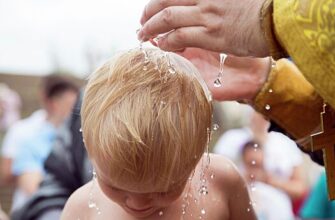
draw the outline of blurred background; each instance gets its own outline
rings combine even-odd
[[[40,89],[43,77],[50,75],[58,75],[65,76],[79,87],[85,84],[85,78],[96,68],[110,57],[117,51],[129,49],[139,45],[136,35],[136,30],[140,28],[139,19],[147,0],[124,0],[120,1],[102,0],[60,0],[56,1],[46,0],[0,0],[0,114],[1,118],[0,147],[4,136],[10,127],[17,121],[28,116],[41,107],[41,98]],[[229,156],[227,152],[219,150],[223,146],[229,148],[230,143],[240,149],[252,140],[255,144],[264,145],[255,133],[246,136],[242,134],[235,135],[229,135],[228,131],[242,129],[252,130],[256,122],[252,121],[253,110],[249,107],[235,102],[215,103],[214,123],[218,124],[218,129],[214,129],[211,145],[212,151]],[[301,163],[299,163],[303,185],[303,189],[299,197],[300,201],[299,208],[308,195],[317,180],[322,169],[310,161],[309,157],[301,153]],[[0,204],[7,214],[11,209],[13,190],[16,184],[1,184],[0,195]],[[245,151],[239,150],[240,157],[232,158],[238,164],[242,161]],[[242,172],[246,172],[246,166],[239,166]],[[297,217],[298,210],[292,210]],[[283,155],[292,153],[288,151],[282,153]],[[289,195],[293,202],[296,198]],[[274,148],[281,148],[280,143]],[[233,139],[232,143],[227,139]]]

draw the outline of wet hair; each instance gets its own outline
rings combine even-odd
[[[210,93],[195,67],[188,61],[179,55],[171,53],[167,55],[158,49],[144,49],[148,55],[149,63],[141,49],[135,49],[119,54],[106,63],[90,76],[84,94],[82,108],[82,126],[83,136],[88,153],[95,166],[103,167],[111,182],[120,184],[125,183],[134,187],[143,185],[148,186],[152,189],[168,190],[171,186],[185,183],[187,179],[196,166],[208,145],[209,137],[209,130],[212,118],[212,104],[210,100]]]

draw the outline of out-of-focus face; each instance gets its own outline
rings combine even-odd
[[[266,173],[264,169],[264,154],[262,150],[251,147],[245,150],[243,154],[243,160],[247,178],[250,180],[253,180],[264,181],[266,177]]]
[[[181,185],[177,187],[171,187],[172,189],[166,192],[157,190],[142,190],[145,188],[150,189],[150,186],[139,186],[139,190],[133,189],[129,190],[126,182],[121,185],[112,185],[107,176],[100,170],[96,168],[97,174],[97,179],[100,187],[104,194],[110,199],[119,205],[128,213],[133,216],[137,218],[143,218],[148,217],[156,213],[169,206],[179,198],[182,194],[186,185]]]
[[[56,97],[52,98],[47,101],[48,111],[51,117],[57,118],[59,121],[59,123],[62,123],[65,119],[69,117],[77,98],[77,93],[71,90],[69,90]]]

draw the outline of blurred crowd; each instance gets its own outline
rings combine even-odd
[[[10,210],[0,211],[0,220],[8,219],[7,214],[13,219],[46,219],[50,220],[59,219],[63,207],[67,199],[77,188],[91,180],[92,176],[92,167],[87,157],[80,132],[80,106],[81,102],[79,89],[75,83],[65,77],[58,75],[51,75],[44,78],[40,89],[41,107],[26,118],[20,118],[21,102],[19,95],[8,86],[0,83],[0,127],[5,134],[1,143],[1,186],[14,186],[14,191],[12,197]],[[244,109],[235,117],[240,118],[240,123],[235,123],[235,128],[230,127],[236,119],[229,117],[235,115],[228,112],[225,117],[215,116],[220,120],[225,130],[214,145],[213,152],[224,155],[233,161],[244,176],[248,184],[252,204],[260,220],[324,218],[335,218],[335,202],[328,202],[325,174],[322,168],[311,162],[298,148],[295,142],[283,134],[275,131],[270,131],[270,123],[262,116],[249,107],[238,104],[234,104],[233,112],[238,108]],[[223,105],[221,113],[230,108]],[[0,197],[0,203],[4,199]]]

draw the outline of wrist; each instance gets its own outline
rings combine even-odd
[[[250,93],[250,102],[254,102],[253,101],[257,96],[264,86],[265,85],[269,75],[273,68],[275,64],[274,60],[270,57],[266,57],[268,58],[264,58],[260,59],[260,61],[256,66],[255,65],[251,71],[254,73],[255,78],[253,81],[254,83],[252,89]]]

